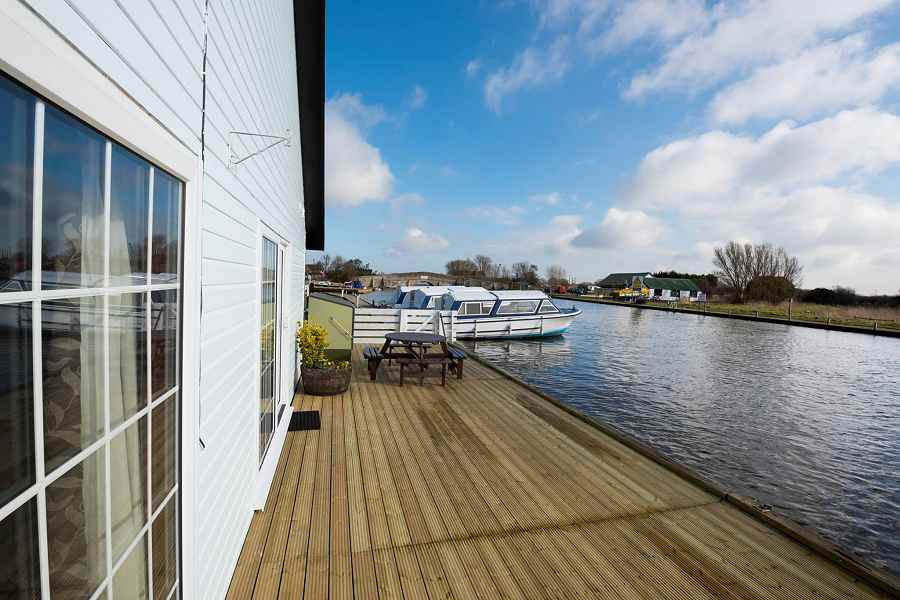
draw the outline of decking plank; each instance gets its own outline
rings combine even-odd
[[[813,551],[709,493],[669,469],[474,360],[467,361],[465,380],[448,379],[447,388],[434,384],[397,386],[397,367],[381,366],[376,383],[369,381],[358,347],[353,351],[354,377],[350,391],[337,397],[296,396],[294,408],[321,411],[322,430],[288,433],[264,510],[254,514],[227,598],[341,598],[434,600],[438,598],[538,598],[705,599],[750,600],[876,598],[885,596]]]

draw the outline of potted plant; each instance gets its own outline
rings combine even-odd
[[[349,361],[335,362],[326,357],[327,339],[327,333],[324,327],[307,322],[297,329],[297,343],[302,355],[301,372],[304,393],[315,395],[335,395],[343,393],[349,388],[352,370]]]

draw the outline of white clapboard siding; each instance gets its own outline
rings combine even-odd
[[[354,315],[353,334],[354,344],[378,344],[384,342],[385,333],[402,331],[413,332],[417,331],[438,333],[445,336],[449,339],[453,340],[452,325],[455,315],[450,311],[423,310],[413,309],[364,308],[356,308]]]
[[[267,0],[263,2],[210,2],[203,198],[185,198],[186,202],[200,204],[202,310],[201,314],[199,426],[205,449],[197,451],[196,479],[182,484],[196,487],[193,521],[182,525],[193,529],[198,555],[190,561],[196,572],[185,574],[196,582],[193,599],[223,599],[251,518],[257,472],[258,417],[259,293],[257,285],[261,224],[290,244],[286,259],[287,323],[281,345],[284,389],[290,390],[297,374],[293,324],[302,318],[305,262],[299,108],[295,67],[292,0]],[[201,135],[203,0],[24,0],[33,10],[199,160]],[[229,169],[229,142],[237,154],[247,155],[261,146],[229,135],[232,130],[283,136],[290,129],[292,144],[275,148]],[[124,137],[116,140],[139,151],[141,142]],[[278,456],[279,447],[268,450]]]

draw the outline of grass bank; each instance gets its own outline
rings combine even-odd
[[[675,311],[750,319],[790,323],[801,325],[811,325],[843,330],[865,332],[879,331],[900,334],[900,308],[880,307],[843,307],[794,302],[790,308],[787,302],[779,304],[757,303],[734,304],[709,302],[705,304],[696,304],[680,303],[676,306]],[[593,296],[553,295],[556,297],[568,299],[647,308],[671,310],[672,306],[668,303],[660,302],[649,302],[637,305]]]

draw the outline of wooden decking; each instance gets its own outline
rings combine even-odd
[[[449,379],[445,389],[429,380],[421,387],[413,378],[401,389],[383,364],[377,382],[368,382],[366,369],[356,356],[354,384],[342,397],[296,397],[295,408],[321,411],[321,431],[289,432],[265,510],[255,514],[227,598],[461,598],[674,598],[844,599],[882,597],[877,592],[810,550],[484,366],[468,361],[465,380]]]

